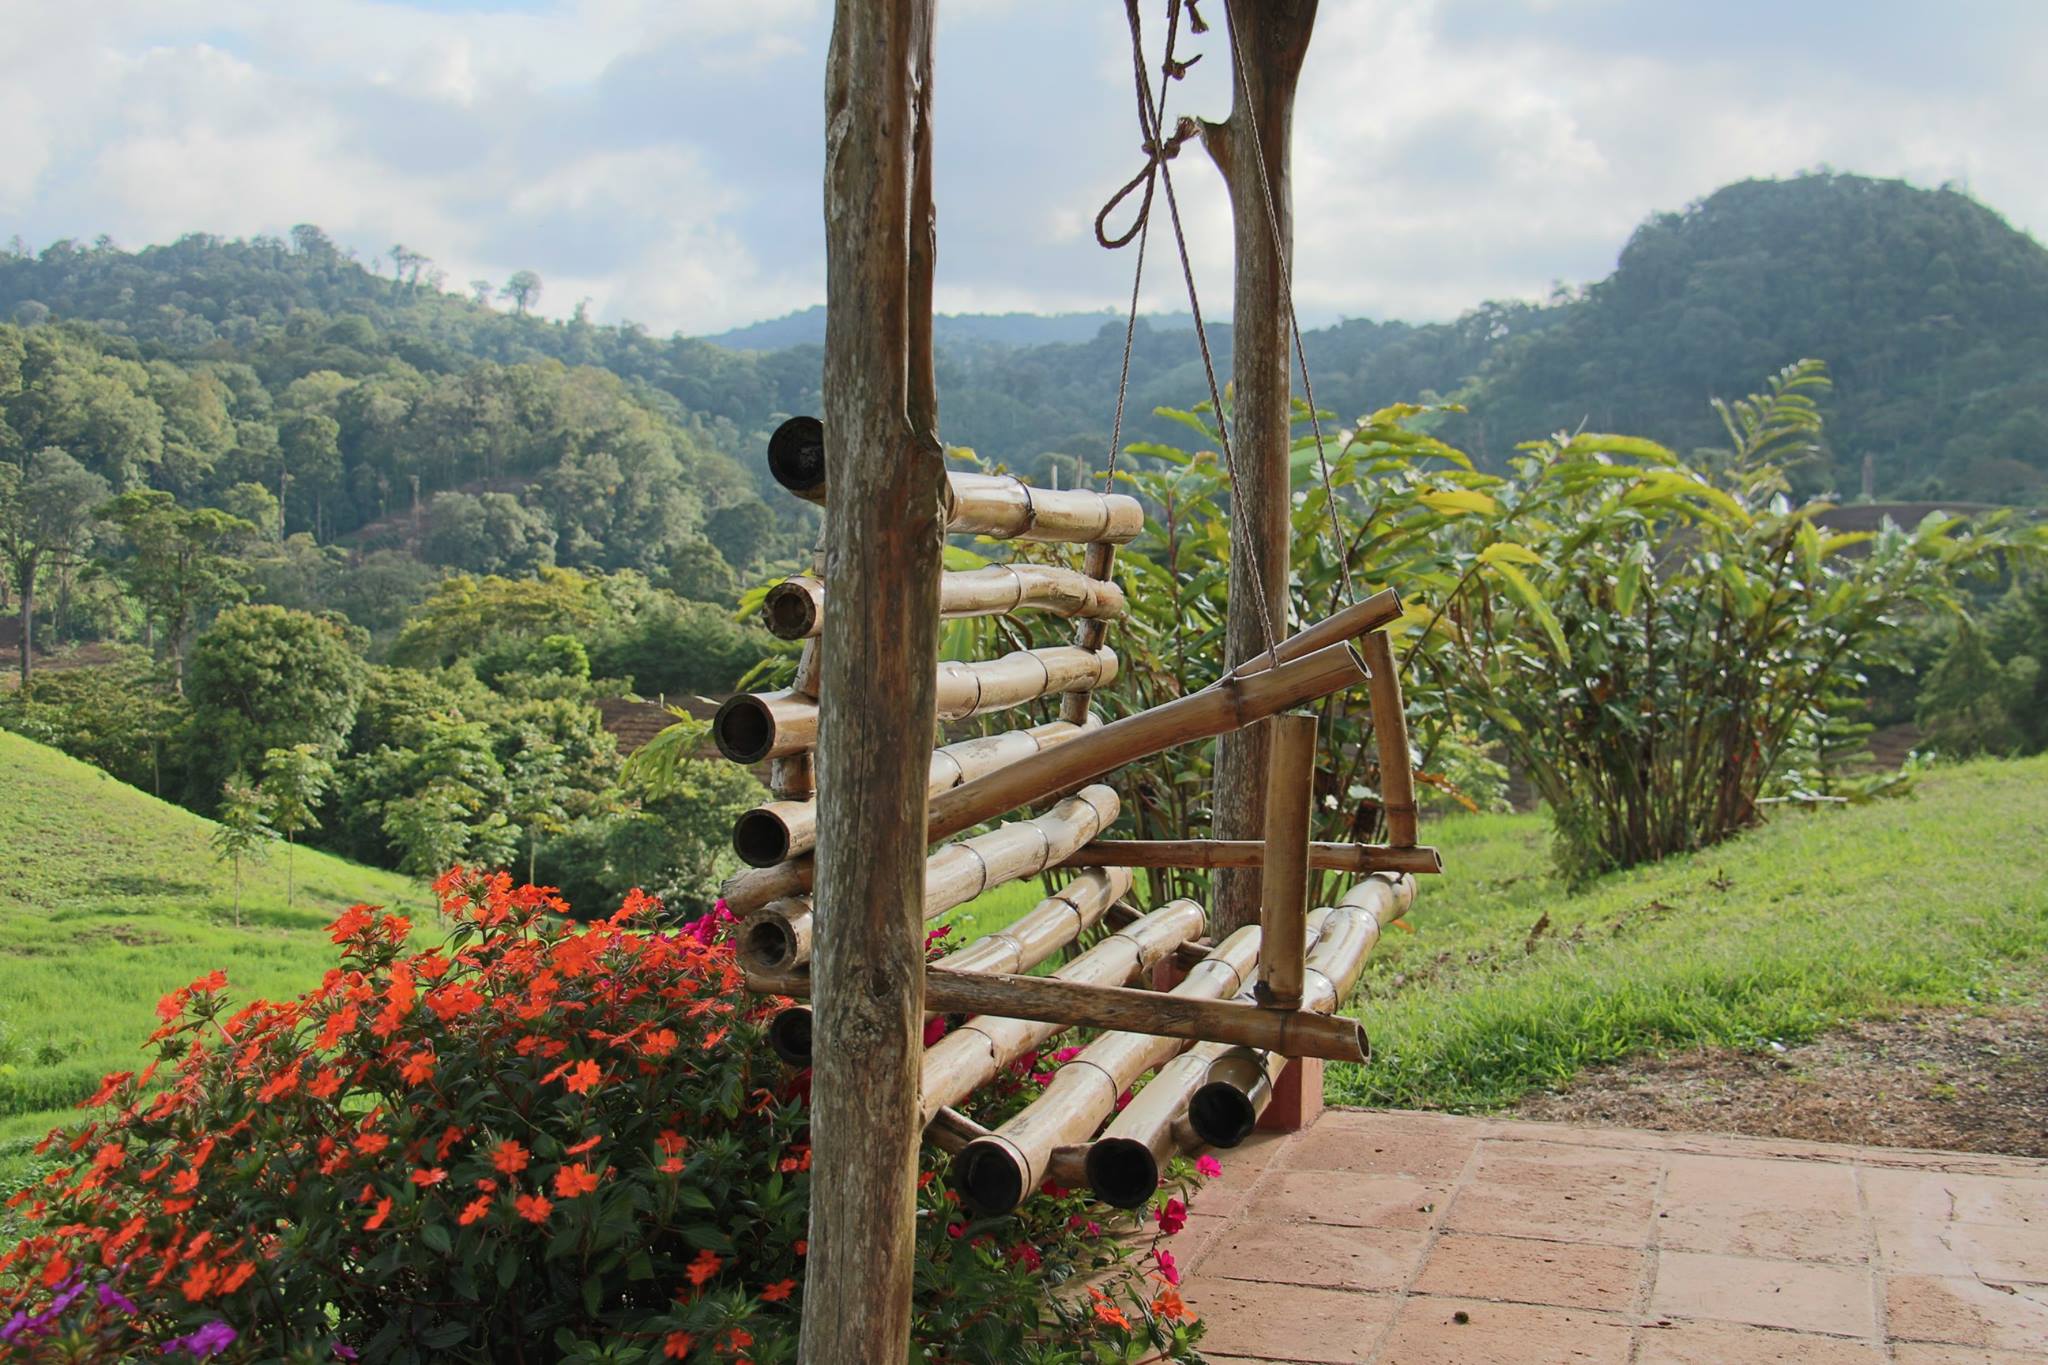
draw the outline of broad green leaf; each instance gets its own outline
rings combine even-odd
[[[1528,547],[1516,542],[1500,541],[1487,546],[1479,556],[1481,562],[1489,564],[1504,562],[1540,566],[1543,562],[1542,557]]]
[[[1557,617],[1536,586],[1514,565],[1498,561],[1490,566],[1500,575],[1542,628],[1559,660],[1567,665],[1571,664],[1570,653]]]
[[[1424,491],[1418,494],[1418,500],[1433,510],[1448,515],[1462,515],[1468,513],[1495,514],[1499,506],[1491,496],[1473,489],[1438,489]]]

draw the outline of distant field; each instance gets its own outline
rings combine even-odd
[[[1446,874],[1425,880],[1412,918],[1416,934],[1388,933],[1371,960],[1354,1013],[1366,1023],[1376,1054],[1371,1065],[1331,1067],[1327,1092],[1335,1102],[1462,1109],[1490,1108],[1627,1053],[1708,1044],[1751,1048],[1806,1038],[1844,1020],[1884,1014],[1896,1007],[2038,998],[2048,946],[2048,756],[2012,762],[1985,761],[1929,772],[1911,796],[1859,808],[1775,813],[1767,826],[1717,848],[1605,879],[1582,896],[1566,896],[1544,863],[1545,826],[1534,816],[1459,817],[1424,829],[1445,850]]]
[[[244,872],[243,927],[234,927],[231,868],[215,861],[209,842],[213,824],[108,777],[95,768],[0,730],[0,1167],[25,1138],[39,1136],[109,1071],[140,1066],[139,1044],[156,1025],[154,1008],[161,995],[217,967],[226,969],[235,997],[294,995],[314,984],[335,958],[322,927],[350,902],[367,901],[428,911],[431,900],[422,884],[303,849],[296,854],[296,903],[286,910],[284,847]]]

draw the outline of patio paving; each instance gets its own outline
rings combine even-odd
[[[1305,1133],[1259,1136],[1224,1157],[1224,1177],[1204,1192],[1174,1248],[1187,1275],[1183,1295],[1208,1324],[1203,1353],[1216,1362],[1548,1365],[1550,1361],[1622,1365],[1883,1365],[1991,1365],[2048,1360],[2048,1161],[1386,1112],[1329,1110]]]

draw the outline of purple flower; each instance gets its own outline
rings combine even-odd
[[[25,1310],[17,1310],[4,1325],[0,1325],[0,1342],[11,1343],[17,1340],[25,1331],[29,1322],[29,1316]]]
[[[184,1350],[202,1361],[222,1352],[237,1339],[238,1332],[222,1320],[216,1320],[183,1337],[175,1338],[164,1344],[162,1353],[168,1355]]]
[[[98,1301],[103,1308],[115,1309],[127,1314],[135,1314],[140,1310],[135,1302],[117,1290],[112,1283],[100,1283],[97,1288]]]
[[[359,1360],[359,1355],[354,1349],[343,1344],[337,1342],[332,1344],[331,1349],[334,1355],[339,1359],[352,1362]]]

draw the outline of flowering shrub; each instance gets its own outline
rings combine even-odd
[[[808,1200],[807,1075],[786,1072],[767,1049],[762,1025],[778,1003],[747,996],[715,917],[678,930],[657,927],[658,903],[635,892],[610,920],[575,925],[551,892],[457,870],[436,885],[453,926],[441,946],[413,951],[406,919],[357,905],[330,926],[341,957],[316,989],[292,1001],[232,1007],[218,971],[165,998],[148,1068],[110,1076],[88,1104],[99,1116],[45,1140],[65,1161],[9,1202],[32,1232],[0,1259],[0,1354],[25,1360],[94,1361],[156,1357],[232,1360],[791,1361],[796,1358]],[[1179,1271],[1160,1241],[1185,1214],[1178,1193],[1164,1193],[1144,1251],[1090,1222],[1078,1197],[1052,1190],[1018,1217],[970,1222],[931,1168],[920,1190],[919,1358],[930,1362],[1139,1360],[1186,1356],[1199,1330],[1173,1290]],[[1017,1103],[1029,1077],[992,1102]]]

